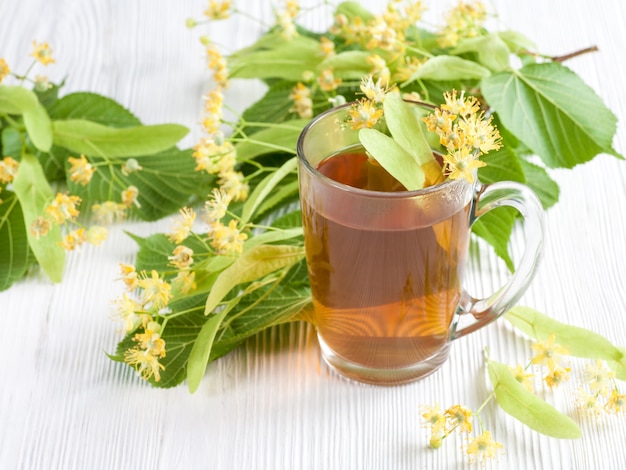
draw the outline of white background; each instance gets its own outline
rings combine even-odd
[[[451,436],[437,452],[427,448],[427,432],[420,427],[419,406],[425,404],[478,406],[490,392],[484,369],[483,348],[488,346],[494,359],[510,363],[529,359],[530,343],[501,321],[453,344],[450,360],[437,373],[422,381],[402,387],[380,388],[351,383],[330,372],[320,359],[316,338],[310,327],[299,325],[272,329],[210,366],[197,394],[190,395],[185,386],[162,391],[148,387],[127,367],[110,361],[105,354],[113,351],[120,337],[111,315],[111,302],[122,293],[118,263],[133,263],[137,248],[123,229],[143,236],[169,229],[169,219],[154,223],[129,222],[115,226],[105,246],[71,254],[62,285],[52,285],[37,271],[0,296],[0,469],[196,469],[452,469],[469,467],[459,449],[464,439]],[[0,5],[0,53],[17,73],[28,67],[32,39],[51,43],[57,63],[37,72],[57,81],[67,77],[65,91],[94,91],[116,99],[147,123],[177,122],[193,129],[182,144],[191,146],[198,137],[202,95],[211,85],[198,35],[206,32],[230,50],[252,43],[259,33],[259,25],[241,16],[211,30],[187,30],[185,20],[191,16],[200,17],[208,2],[153,0],[1,0]],[[588,328],[626,346],[623,300],[626,275],[626,163],[609,156],[602,156],[572,170],[551,172],[561,187],[561,201],[547,213],[546,251],[537,276],[522,302],[562,321]],[[626,114],[624,78],[626,4],[620,1],[546,0],[507,1],[492,2],[504,26],[530,36],[547,55],[559,55],[596,44],[601,51],[568,62],[622,120]],[[574,405],[577,377],[562,389],[539,393],[580,424],[584,436],[577,441],[555,440],[532,432],[491,404],[481,414],[486,426],[505,447],[505,453],[492,466],[513,469],[569,469],[626,468],[626,416],[622,415],[588,419]],[[472,264],[473,288],[488,294],[507,279],[504,268],[488,251]],[[263,92],[259,84],[232,82],[226,101],[242,110]],[[273,22],[269,1],[238,1],[241,9],[267,23]],[[433,25],[440,24],[440,11],[452,2],[431,2],[428,17]],[[322,28],[330,17],[319,13],[307,16],[307,25]],[[624,153],[626,136],[621,121],[614,147]],[[362,3],[379,12],[384,2],[370,1]]]

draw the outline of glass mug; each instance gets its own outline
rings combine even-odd
[[[347,117],[348,104],[327,111],[314,119],[303,129],[297,144],[300,196],[308,272],[314,306],[312,316],[325,362],[342,375],[361,382],[384,385],[402,384],[422,378],[438,369],[447,359],[451,342],[495,320],[517,302],[531,281],[539,261],[543,239],[543,209],[535,194],[526,186],[513,182],[500,182],[489,185],[471,183],[464,179],[448,180],[438,185],[414,191],[389,192],[366,189],[363,161],[356,167],[340,157],[353,152],[348,159],[354,162],[359,145],[358,132],[343,124]],[[523,215],[526,237],[525,250],[516,270],[506,284],[493,295],[484,299],[474,299],[462,288],[469,247],[471,226],[477,218],[499,206],[513,206]],[[457,329],[459,317],[471,314],[475,322]],[[380,178],[380,172],[370,172],[369,178]]]

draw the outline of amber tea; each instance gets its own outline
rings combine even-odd
[[[462,206],[454,213],[430,214],[422,223],[399,209],[394,213],[378,215],[370,226],[353,226],[345,222],[354,211],[360,211],[339,193],[332,202],[334,210],[332,216],[305,203],[302,207],[311,286],[318,332],[326,346],[344,359],[367,368],[384,369],[403,368],[428,359],[439,351],[448,342],[449,328],[459,301],[461,280],[469,236],[468,205]],[[325,159],[317,168],[320,173],[340,183],[356,188],[382,192],[406,191],[404,187],[361,150],[351,150]],[[431,225],[432,218],[438,219],[437,224]]]

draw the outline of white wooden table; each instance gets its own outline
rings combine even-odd
[[[401,387],[381,388],[350,383],[331,373],[321,361],[314,331],[304,325],[279,328],[266,332],[210,366],[198,392],[191,396],[185,386],[161,391],[145,385],[129,368],[109,360],[105,353],[113,352],[120,335],[111,317],[111,301],[123,291],[117,275],[119,262],[133,263],[137,248],[124,229],[145,236],[169,228],[169,219],[154,223],[125,222],[115,227],[103,248],[88,247],[70,256],[63,284],[53,285],[37,271],[0,295],[0,469],[356,469],[469,468],[459,449],[463,438],[454,436],[437,452],[428,448],[426,431],[420,427],[419,406],[425,404],[478,406],[490,391],[484,369],[483,348],[489,346],[493,358],[511,363],[529,358],[529,343],[501,321],[453,344],[450,360],[437,373],[420,382]],[[66,91],[94,91],[115,98],[148,123],[177,122],[193,129],[183,144],[191,146],[197,137],[202,93],[210,87],[197,32],[186,29],[185,18],[200,15],[208,2],[153,0],[1,0],[0,5],[0,53],[16,71],[27,68],[32,40],[51,42],[58,63],[44,71],[56,82],[67,76]],[[521,302],[555,318],[594,330],[617,344],[626,345],[624,302],[626,283],[626,163],[606,155],[573,170],[552,172],[562,189],[560,202],[548,212],[545,255],[535,281]],[[567,62],[605,100],[620,119],[626,118],[626,3],[619,1],[552,0],[492,1],[504,24],[533,38],[547,54],[559,55],[595,44],[601,51]],[[573,441],[552,439],[533,432],[490,404],[482,414],[486,426],[505,447],[505,453],[489,466],[512,469],[626,469],[626,414],[592,420],[578,413],[573,401],[576,379],[562,390],[541,394],[581,424],[583,438]],[[494,257],[485,252],[470,274],[478,288],[488,292],[502,284],[507,274]],[[223,42],[236,48],[252,42],[259,33],[246,19],[236,19],[219,31]],[[260,95],[261,88],[248,82],[232,84],[225,99],[240,110]],[[240,0],[240,8],[271,23],[270,1]],[[615,147],[626,152],[626,130],[620,121]],[[432,2],[430,15],[435,21],[446,2]],[[324,26],[326,17],[310,15],[310,26]],[[363,3],[377,10],[379,2],[372,0]]]

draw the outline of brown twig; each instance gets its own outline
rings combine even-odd
[[[563,62],[570,59],[584,54],[594,52],[596,52],[600,49],[595,45],[564,55],[551,57],[551,60],[555,62]]]

